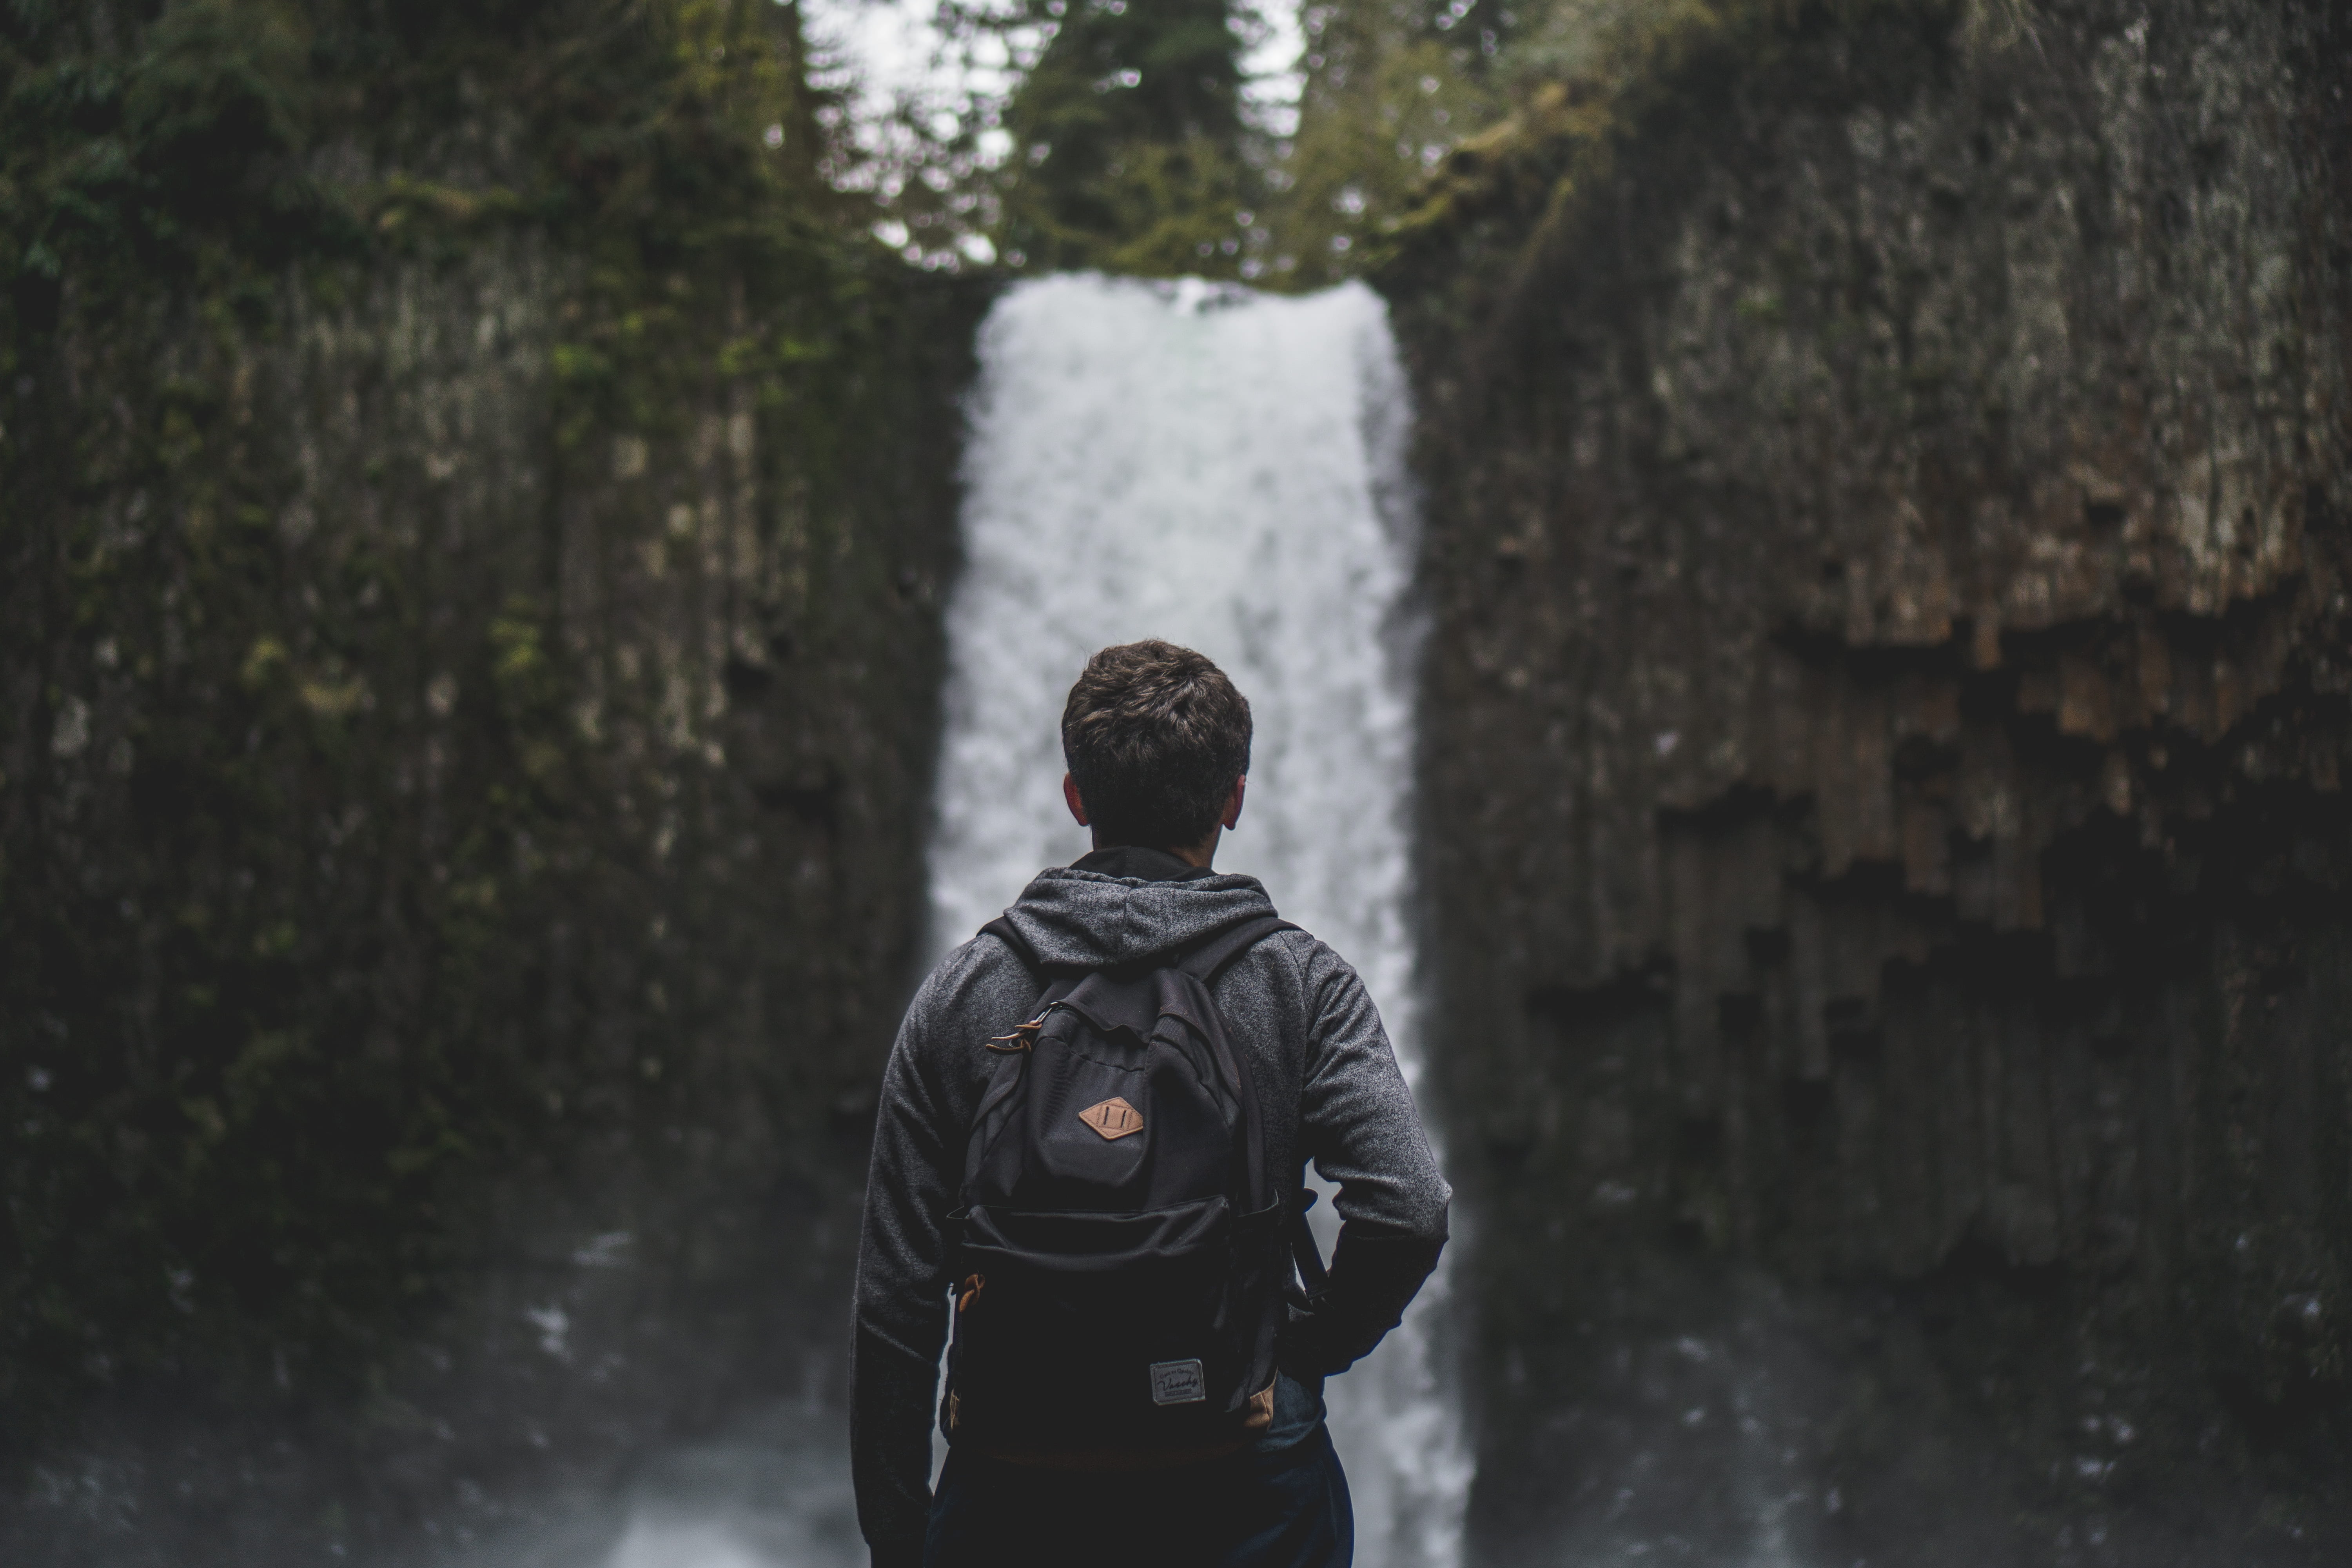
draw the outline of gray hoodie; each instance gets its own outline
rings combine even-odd
[[[877,1552],[903,1552],[922,1540],[929,1509],[929,1430],[938,1401],[937,1369],[948,1323],[951,1226],[971,1121],[996,1062],[981,1043],[1030,1018],[1043,989],[1005,943],[985,934],[959,946],[934,969],[911,1003],[886,1069],[877,1121],[856,1290],[852,1380],[853,1466],[861,1529]],[[1304,1380],[1342,1369],[1392,1327],[1444,1245],[1449,1196],[1373,1004],[1352,967],[1312,935],[1292,930],[1264,940],[1221,975],[1213,994],[1237,1044],[1246,1048],[1262,1106],[1268,1163],[1292,1202],[1307,1160],[1339,1189],[1335,1205],[1344,1225],[1328,1289],[1282,1342],[1283,1367]],[[1274,912],[1263,886],[1250,876],[1203,872],[1159,851],[1116,848],[1039,874],[1007,915],[1045,963],[1111,967],[1174,952],[1245,916]]]

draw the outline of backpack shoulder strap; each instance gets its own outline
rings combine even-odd
[[[1224,969],[1259,942],[1278,931],[1300,930],[1295,923],[1269,915],[1249,918],[1217,933],[1188,954],[1174,967],[1195,977],[1205,986],[1212,985]]]
[[[1302,1184],[1298,1201],[1292,1208],[1289,1217],[1287,1238],[1294,1264],[1305,1293],[1311,1297],[1328,1284],[1328,1273],[1307,1216],[1318,1195],[1313,1189]]]

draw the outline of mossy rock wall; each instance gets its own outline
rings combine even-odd
[[[2352,812],[2346,807],[2352,474],[2347,420],[2347,32],[2340,6],[2063,3],[1676,12],[1621,79],[1554,85],[1454,160],[1385,273],[1419,392],[1434,618],[1423,800],[1442,1001],[1433,1047],[1471,1204],[1479,1465],[1471,1526],[1482,1561],[1684,1560],[1924,1563],[2322,1562],[2347,1551],[2347,1352],[2352,1352]]]
[[[652,5],[17,7],[5,26],[7,313],[0,408],[0,1390],[9,1474],[0,1556],[19,1562],[305,1558],[496,1521],[499,1500],[596,1476],[635,1442],[827,1380],[869,1092],[912,976],[940,642],[935,601],[952,563],[957,397],[984,289],[908,270],[858,236],[822,182],[791,10],[688,1]]]

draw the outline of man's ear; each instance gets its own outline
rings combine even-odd
[[[1073,774],[1066,772],[1063,783],[1063,792],[1067,807],[1077,825],[1081,826],[1090,826],[1087,811]],[[1229,809],[1238,811],[1238,797]]]
[[[1228,830],[1235,829],[1244,806],[1246,784],[1246,774],[1236,778],[1221,818],[1223,826]]]

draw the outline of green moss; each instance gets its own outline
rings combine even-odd
[[[819,143],[791,11],[757,0],[399,6],[197,0],[92,16],[18,5],[0,22],[0,1391],[10,1444],[37,1444],[103,1385],[164,1373],[258,1397],[362,1390],[446,1298],[504,1173],[557,1167],[701,1093],[722,1106],[751,1092],[635,1072],[635,1036],[691,1041],[728,992],[647,951],[649,909],[730,952],[754,952],[798,917],[665,859],[646,803],[675,801],[679,860],[707,836],[745,837],[741,786],[645,740],[662,697],[603,668],[604,626],[565,605],[555,531],[591,514],[619,561],[663,533],[662,510],[615,480],[610,453],[623,434],[653,453],[645,493],[693,494],[704,424],[737,405],[756,410],[756,528],[811,544],[777,582],[742,585],[810,663],[779,727],[824,744],[851,681],[919,708],[928,645],[898,616],[913,486],[900,442],[926,429],[901,361],[940,303],[856,232],[814,166]],[[856,910],[812,910],[785,976],[888,965],[903,869],[877,839],[874,890]],[[891,738],[866,773],[877,800],[902,798],[922,751]]]
[[[1358,260],[1369,271],[1395,266],[1410,276],[1417,258],[1433,257],[1486,221],[1532,226],[1517,243],[1525,266],[1554,251],[1579,229],[1592,198],[1607,190],[1621,142],[1664,120],[1706,115],[1733,81],[1760,77],[1807,39],[1830,30],[1857,28],[1871,13],[1912,13],[1934,33],[1950,33],[1958,8],[1948,0],[1835,0],[1799,5],[1787,0],[1662,0],[1621,8],[1569,2],[1552,6],[1508,60],[1513,111],[1460,144]]]

